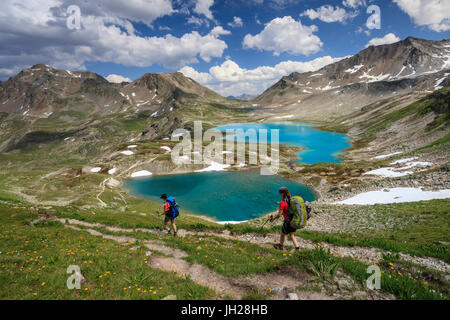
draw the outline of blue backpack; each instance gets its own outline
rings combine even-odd
[[[175,218],[179,216],[179,208],[177,204],[176,203],[175,199],[171,196],[166,199],[167,204],[168,203],[169,203],[171,212],[172,212],[172,218]]]

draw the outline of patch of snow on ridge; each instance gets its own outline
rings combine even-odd
[[[243,223],[249,221],[247,220],[245,221],[226,221],[216,222],[216,223],[221,225],[232,224],[238,224]]]
[[[351,74],[355,73],[361,69],[364,65],[357,65],[352,68],[345,70],[346,73],[351,73]]]
[[[128,155],[132,155],[135,153],[132,151],[122,151],[121,154]]]
[[[386,167],[387,168],[382,168],[373,170],[365,173],[362,175],[376,175],[384,177],[399,177],[408,175],[414,173],[410,171],[399,172],[394,170],[394,168]]]
[[[131,177],[135,178],[136,177],[140,177],[151,176],[152,174],[152,173],[146,170],[142,170],[142,171],[135,172],[131,174]]]
[[[397,164],[406,163],[410,161],[415,160],[418,158],[416,157],[411,157],[413,158],[409,158],[397,160],[389,164],[393,165]]]
[[[93,173],[97,173],[101,171],[101,168],[99,167],[94,167],[96,168],[92,168],[90,171]]]
[[[395,152],[390,154],[377,156],[376,155],[375,159],[383,159],[391,157],[398,154],[400,154],[403,152]]]
[[[438,80],[437,81],[435,85],[435,90],[438,90],[443,88],[444,87],[439,85],[448,77],[449,74],[450,76],[450,73],[445,73],[444,77]]]
[[[359,194],[351,198],[338,202],[336,204],[359,205],[363,205],[384,204],[395,203],[410,202],[423,201],[437,199],[443,199],[450,198],[450,189],[448,189],[437,191],[424,191],[420,188],[395,188],[391,189],[388,189],[388,191],[372,191]]]
[[[433,166],[433,163],[429,162],[415,161],[417,162],[414,162],[406,163],[406,166],[401,169],[408,169],[419,166],[426,167]]]
[[[112,175],[116,173],[117,169],[115,168],[111,169],[108,171],[108,174]]]
[[[137,145],[131,145],[126,148],[130,148],[129,149],[137,148]]]
[[[293,115],[288,115],[284,116],[280,116],[274,117],[277,119],[287,118],[291,118],[295,116]]]
[[[171,152],[173,150],[169,147],[167,146],[163,146],[159,148],[166,150],[167,152]]]
[[[231,166],[230,165],[217,163],[217,162],[212,161],[209,167],[203,168],[205,169],[198,170],[195,172],[202,172],[219,171],[223,171],[227,168]]]

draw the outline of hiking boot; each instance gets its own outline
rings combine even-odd
[[[167,234],[169,235],[173,234],[171,232],[171,230],[167,230]]]
[[[274,247],[274,248],[278,250],[283,250],[283,245],[279,244],[276,244],[272,246]]]
[[[177,232],[174,232],[173,236],[176,237],[177,236]]]

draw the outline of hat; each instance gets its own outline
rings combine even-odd
[[[168,198],[167,194],[162,194],[160,198],[163,199],[167,199]]]
[[[289,190],[288,189],[287,187],[282,187],[279,189],[279,193],[285,192]]]

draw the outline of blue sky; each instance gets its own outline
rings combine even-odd
[[[312,71],[346,56],[355,54],[370,44],[381,44],[395,42],[408,36],[437,40],[450,38],[450,1],[432,0],[262,0],[102,0],[96,1],[72,0],[3,0],[0,6],[0,41],[5,45],[0,51],[0,79],[4,80],[21,69],[37,63],[45,63],[59,68],[94,71],[113,81],[125,79],[134,80],[149,72],[169,72],[180,71],[224,95],[258,94],[282,77],[294,71],[301,72]],[[366,11],[371,4],[380,7],[381,21],[380,29],[367,29],[366,22],[370,15]],[[67,9],[72,4],[80,9],[80,29],[68,30],[67,23],[68,18]]]

